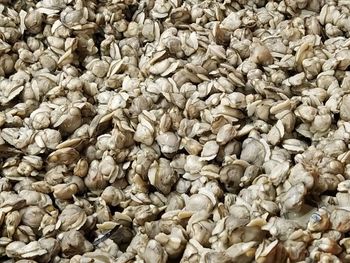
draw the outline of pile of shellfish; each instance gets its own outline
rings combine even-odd
[[[350,0],[31,0],[0,0],[0,261],[7,263],[132,263],[199,263],[350,262]]]

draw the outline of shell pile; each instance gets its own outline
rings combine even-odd
[[[191,263],[350,262],[350,0],[186,0],[0,0],[0,261],[24,263],[163,263],[170,262]]]

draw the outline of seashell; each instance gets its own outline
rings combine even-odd
[[[346,253],[349,249],[349,238],[342,238],[344,239],[340,240],[339,244],[345,247],[346,249]]]
[[[237,131],[232,125],[228,124],[224,125],[219,129],[219,130],[217,134],[216,140],[219,145],[223,145],[227,143],[231,140],[237,135]]]
[[[58,218],[57,227],[64,231],[75,230],[79,230],[85,223],[87,218],[86,214],[83,209],[73,204],[68,204],[62,211]]]
[[[273,58],[268,48],[265,46],[261,44],[257,43],[253,43],[250,49],[250,58],[254,63],[265,66],[269,65],[273,63]]]
[[[112,186],[107,186],[109,187],[105,188],[101,195],[101,198],[109,205],[116,206],[121,202],[125,200],[125,194],[121,190],[116,188]]]
[[[350,64],[350,51],[348,50],[341,50],[335,54],[335,58],[338,62],[339,60],[338,68],[341,70],[346,70]]]
[[[154,133],[154,129],[151,123],[145,119],[143,118],[141,118],[141,120],[139,124],[137,126],[134,136],[134,140],[139,142],[144,143],[147,145],[152,145],[152,144],[154,140],[153,133]]]
[[[27,205],[30,206],[37,206],[40,208],[44,208],[48,206],[52,205],[52,201],[50,197],[46,194],[35,191],[29,190],[21,190],[18,195],[25,200]]]
[[[62,252],[66,257],[70,257],[76,254],[82,254],[93,250],[93,245],[88,241],[85,238],[79,231],[75,230],[69,230],[71,231],[61,233],[60,236],[60,240]]]
[[[258,247],[256,252],[255,259],[258,263],[267,262],[272,262],[276,260],[286,260],[286,259],[288,255],[286,249],[280,244],[278,240],[277,240],[270,242],[266,241],[268,240],[264,240]]]
[[[277,186],[278,185],[285,181],[288,174],[289,173],[290,165],[288,162],[281,162],[283,163],[276,164],[269,174],[269,177],[272,183]]]
[[[215,142],[217,141],[208,141],[203,145],[203,149],[202,149],[200,161],[207,161],[211,160],[215,158],[219,150],[219,145]]]
[[[344,95],[344,96],[340,105],[340,116],[342,120],[346,121],[350,120],[348,106],[347,106],[350,101],[350,96],[348,95]]]
[[[243,142],[241,156],[240,158],[243,160],[255,165],[261,166],[263,163],[266,157],[266,152],[265,147],[261,142],[257,140],[252,138],[248,138]]]
[[[190,138],[184,137],[186,138],[182,138],[181,145],[183,145],[184,149],[191,155],[197,155],[202,151],[203,147],[199,142],[191,138]]]
[[[142,257],[146,263],[156,262],[157,263],[163,263],[167,262],[168,256],[165,250],[158,241],[154,240],[150,240],[147,244],[147,245],[144,252],[143,251]]]
[[[56,198],[65,200],[72,199],[73,195],[77,193],[78,192],[78,188],[76,184],[58,184],[52,187],[54,197]]]
[[[311,231],[324,231],[328,229],[330,225],[330,217],[328,211],[325,211],[327,210],[320,208],[317,212],[312,214],[309,220],[307,228]]]
[[[162,153],[166,154],[170,154],[176,152],[179,148],[180,142],[180,138],[174,133],[170,132],[166,132],[159,135],[156,138],[157,143],[160,145]]]
[[[31,33],[36,34],[40,32],[42,28],[43,18],[42,14],[36,10],[32,10],[31,12],[28,12],[24,18],[24,24],[27,30]]]
[[[164,158],[160,158],[158,162],[154,161],[151,165],[148,171],[148,177],[151,185],[155,186],[158,190],[165,194],[171,193],[170,192],[172,187],[176,182],[178,178],[170,164],[170,163],[171,162]]]
[[[304,168],[302,164],[298,163],[293,167],[291,168],[288,180],[292,185],[295,185],[299,183],[303,183],[308,189],[310,189],[314,186],[315,180],[315,179],[310,172],[309,172]]]
[[[239,14],[235,12],[231,12],[222,22],[220,26],[223,29],[231,31],[234,31],[240,27],[242,22],[241,23],[241,18]]]
[[[341,250],[340,246],[333,240],[329,238],[322,238],[314,242],[320,247],[318,248],[323,251],[329,253],[339,254]]]
[[[7,237],[12,238],[17,228],[21,221],[21,214],[17,211],[12,211],[14,212],[9,212],[5,217],[5,232],[7,235]]]
[[[73,148],[68,147],[66,148],[62,148],[55,151],[48,156],[48,161],[51,162],[61,164],[70,164],[75,162],[79,157],[79,152],[78,152]]]
[[[248,163],[242,161],[240,162],[234,163],[223,167],[220,171],[220,181],[225,184],[226,188],[231,190],[232,191],[237,191],[239,188],[241,180],[244,174],[246,168],[249,166]]]
[[[306,143],[303,142],[299,140],[295,139],[288,139],[283,141],[283,148],[293,153],[299,153],[305,151],[307,147]]]
[[[32,258],[38,256],[42,256],[48,253],[49,252],[45,249],[41,248],[40,243],[37,241],[33,241],[27,244],[23,242],[17,241],[18,242],[13,242],[9,244],[6,248],[6,253],[9,257],[10,256],[25,258]]]
[[[317,113],[317,110],[313,107],[305,105],[300,105],[295,111],[296,116],[300,118],[304,121],[310,122],[313,121]]]
[[[331,214],[330,217],[331,228],[343,233],[347,232],[349,227],[349,226],[347,223],[347,218],[350,214],[350,212],[347,210],[339,208],[335,209],[334,209]]]
[[[77,163],[75,167],[74,168],[74,174],[75,176],[84,177],[87,175],[89,167],[87,166],[89,165],[87,161],[85,160],[87,159],[80,159]]]
[[[212,202],[206,195],[200,194],[195,194],[191,196],[187,202],[186,200],[186,207],[185,205],[186,210],[191,211],[207,211],[207,212],[211,211],[213,207],[213,203]]]
[[[97,259],[101,262],[107,263],[111,263],[115,260],[109,253],[98,250],[97,251],[89,252],[84,253],[81,259],[81,260],[88,261],[95,260]]]
[[[281,120],[278,120],[276,124],[276,125],[273,126],[269,132],[267,137],[268,143],[269,141],[272,145],[276,145],[277,144],[283,139],[285,131],[284,128],[283,124]]]
[[[200,159],[200,157],[192,155],[188,155],[186,158],[186,161],[184,165],[184,170],[192,174],[196,174],[200,172],[202,168],[205,164],[205,162]]]
[[[239,260],[239,258],[243,256],[244,257],[253,258],[255,250],[254,247],[258,244],[254,241],[250,241],[252,242],[244,242],[236,244],[233,245],[228,248],[225,254],[227,254],[231,260]]]
[[[112,157],[107,155],[108,156],[104,156],[99,164],[99,171],[104,179],[107,181],[111,182],[109,183],[114,183],[115,180],[120,179],[124,176],[124,175],[118,165],[117,165]]]
[[[185,231],[179,227],[174,227],[176,228],[172,228],[171,233],[168,235],[161,233],[155,236],[155,240],[159,242],[164,248],[166,252],[169,257],[176,257],[180,255],[184,250],[187,242],[185,234]]]

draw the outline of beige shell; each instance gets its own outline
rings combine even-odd
[[[224,125],[218,130],[218,131],[217,135],[216,140],[219,145],[223,145],[227,143],[231,140],[237,135],[237,131],[232,125],[228,124]]]
[[[263,65],[265,66],[273,63],[273,58],[269,50],[266,46],[256,43],[252,44],[250,51],[250,53],[251,51],[250,58],[254,63]]]
[[[62,164],[69,164],[75,162],[78,158],[79,157],[79,153],[73,148],[67,147],[68,148],[64,148],[57,150],[51,154],[49,155],[48,160],[50,162]]]
[[[178,177],[175,173],[168,160],[164,158],[160,158],[158,162],[154,161],[149,168],[148,172],[148,176],[150,184],[154,186],[161,192],[165,194],[171,193],[170,192],[172,187],[176,182],[178,178]]]
[[[350,211],[343,209],[338,208],[333,211],[330,216],[331,228],[343,233],[347,231],[350,226],[346,223],[348,222],[347,219],[349,215],[350,217]]]
[[[158,242],[155,240],[150,240],[145,248],[145,250],[142,255],[142,257],[146,263],[150,263],[152,262],[159,263],[163,263],[167,262],[168,256],[166,252],[159,242]]]
[[[26,205],[39,206],[40,208],[44,208],[50,205],[52,205],[52,201],[50,197],[51,196],[46,195],[46,194],[30,190],[23,190],[19,192],[19,197],[21,197],[26,200]]]
[[[58,227],[64,231],[71,230],[78,230],[83,226],[86,221],[87,217],[85,212],[79,207],[75,205],[71,204],[67,205],[58,218]]]
[[[181,145],[183,145],[184,149],[191,155],[197,155],[202,151],[203,147],[199,142],[191,138],[184,137],[183,139],[182,137]]]
[[[153,135],[154,131],[154,129],[151,123],[145,119],[141,117],[141,120],[136,129],[134,136],[134,140],[139,142],[144,143],[147,145],[151,145],[153,143],[154,139]]]
[[[213,206],[213,202],[205,195],[201,194],[193,194],[186,202],[186,210],[193,211],[199,211],[203,210],[208,212],[212,210]]]
[[[77,163],[75,167],[74,168],[74,175],[81,177],[85,177],[87,175],[88,171],[88,165],[89,165],[87,161],[85,160],[87,159],[80,159]]]
[[[66,200],[67,199],[72,199],[73,195],[77,193],[78,192],[78,188],[76,184],[58,184],[52,187],[54,197],[60,199]]]
[[[17,228],[21,221],[21,215],[18,211],[14,211],[7,214],[6,213],[5,219],[5,223],[6,229],[5,227],[5,232],[9,238],[12,238]]]
[[[166,252],[168,256],[172,257],[176,257],[180,255],[184,249],[185,248],[186,240],[187,242],[185,235],[184,230],[178,227],[176,227],[171,229],[171,233],[168,235],[161,233],[155,236],[155,240],[159,242],[165,249]]]
[[[261,142],[257,140],[252,138],[248,138],[243,142],[241,155],[241,159],[248,162],[252,164],[261,165],[262,165],[266,157],[266,151],[265,147]]]
[[[93,247],[91,243],[84,238],[84,237],[79,231],[75,230],[70,230],[70,231],[60,234],[60,240],[62,252],[65,256],[69,257],[74,255],[77,254],[82,254],[93,250]]]
[[[105,188],[101,195],[101,198],[106,201],[107,204],[109,205],[116,206],[121,202],[125,200],[125,195],[123,191],[112,186],[107,186],[109,187]]]
[[[159,135],[156,138],[157,143],[160,145],[161,149],[161,151],[165,154],[170,154],[176,152],[179,148],[180,140],[178,136],[174,133],[170,132],[166,132]]]
[[[311,231],[322,231],[327,230],[330,224],[330,220],[329,213],[324,209],[318,209],[320,210],[311,215],[308,225],[308,229]]]
[[[219,145],[215,142],[217,141],[208,141],[203,145],[203,149],[201,153],[201,157],[200,160],[203,161],[207,161],[211,160],[215,158],[217,153],[219,150]]]
[[[47,249],[42,248],[39,242],[37,241],[33,241],[27,244],[24,243],[24,242],[17,241],[10,243],[6,248],[6,253],[7,255],[12,257],[12,256],[24,258],[32,258],[38,256],[42,256],[48,253]]]
[[[345,95],[342,100],[341,104],[340,105],[340,117],[345,121],[346,121],[350,120],[348,107],[346,106],[348,105],[350,101],[350,97],[349,95]]]

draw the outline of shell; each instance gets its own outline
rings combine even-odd
[[[85,214],[84,210],[77,206],[73,204],[71,205],[67,205],[58,218],[58,227],[64,231],[73,230],[79,230],[85,223],[87,219],[86,212]]]

